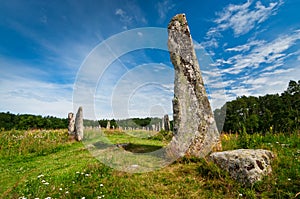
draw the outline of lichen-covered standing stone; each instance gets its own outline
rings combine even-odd
[[[169,117],[166,113],[166,115],[164,115],[163,122],[165,132],[166,131],[170,131],[170,124]]]
[[[75,130],[75,117],[73,113],[71,112],[69,113],[68,114],[68,123],[69,121],[68,128],[68,133],[69,135],[73,135]]]
[[[174,136],[171,143],[172,153],[180,153],[182,157],[183,155],[201,157],[205,156],[209,153],[216,142],[219,138],[219,133],[217,129],[212,111],[204,85],[195,51],[186,18],[184,14],[178,14],[172,18],[168,26],[168,46],[171,60],[174,66],[175,74],[173,108],[174,127]]]
[[[84,129],[83,122],[83,112],[82,107],[79,107],[79,108],[76,115],[75,122],[75,138],[77,141],[81,141],[83,138]]]

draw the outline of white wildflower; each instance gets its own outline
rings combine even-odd
[[[100,186],[101,187],[105,186],[101,183]]]
[[[44,175],[42,174],[36,177],[39,178],[44,177]]]
[[[70,192],[68,191],[64,192],[67,194]]]
[[[62,191],[62,188],[59,188],[60,191]]]
[[[42,179],[42,183],[45,183],[47,181],[43,180]]]
[[[288,178],[288,181],[291,181],[291,178]]]
[[[45,182],[44,185],[49,185],[49,182]]]
[[[85,174],[86,177],[87,175],[87,177],[91,175],[89,174]]]

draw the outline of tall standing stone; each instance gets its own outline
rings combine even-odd
[[[68,114],[68,123],[69,121],[68,128],[68,134],[70,135],[74,134],[75,128],[75,117],[73,113],[71,112],[69,113]]]
[[[79,108],[76,115],[75,122],[75,138],[77,141],[81,141],[83,138],[83,133],[84,129],[83,122],[83,111],[82,107],[79,107]]]
[[[163,116],[165,117],[163,118],[164,122],[163,121],[164,126],[164,130],[166,131],[170,131],[170,124],[169,117],[167,114]]]
[[[173,152],[179,153],[183,155],[201,157],[207,155],[212,149],[212,148],[219,137],[219,133],[217,129],[212,111],[204,85],[195,51],[186,18],[184,14],[178,14],[172,18],[168,26],[168,46],[171,60],[175,70],[173,109],[174,125],[174,136],[172,142]]]

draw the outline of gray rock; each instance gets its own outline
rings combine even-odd
[[[108,129],[109,131],[110,127],[110,121],[107,121],[107,124],[106,129]]]
[[[77,141],[81,141],[83,138],[84,129],[83,122],[83,111],[82,107],[79,107],[79,108],[76,115],[75,122],[75,138]]]
[[[216,126],[214,118],[204,85],[195,51],[186,18],[184,14],[178,14],[172,18],[168,26],[168,32],[169,36],[168,41],[168,46],[171,60],[174,66],[175,72],[173,108],[174,134],[172,142],[172,154],[177,153],[182,155],[202,157],[208,154],[212,149],[219,137],[219,133]]]
[[[260,149],[240,149],[236,150],[212,153],[209,157],[210,161],[211,160],[221,168],[229,172],[230,176],[234,179],[245,185],[249,186],[260,180],[265,176],[271,173],[272,169],[270,164],[274,157],[274,155],[271,151]]]
[[[164,117],[162,117],[162,123],[161,121],[162,125],[161,123],[161,129],[164,130],[165,130],[164,125]]]
[[[170,131],[170,123],[168,115],[166,115],[168,114],[164,115],[163,122],[165,132],[166,131]]]
[[[71,112],[69,113],[68,114],[68,124],[69,122],[68,127],[68,133],[69,135],[73,135],[75,130],[75,117],[73,113]]]

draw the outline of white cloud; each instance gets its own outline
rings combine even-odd
[[[265,72],[261,75],[263,76],[278,75],[279,74],[286,73],[290,72],[294,70],[293,68],[288,68],[290,69],[283,69],[275,70],[271,72]]]
[[[139,23],[146,24],[148,23],[146,18],[145,18],[143,13],[141,9],[136,5],[132,3],[133,4],[128,5],[124,5],[124,7],[122,8],[118,8],[116,9],[114,14],[120,18],[118,19],[122,22],[123,28],[124,29],[126,30],[132,27],[133,26],[137,26],[134,24]]]
[[[175,7],[175,4],[171,1],[173,0],[164,0],[162,1],[157,3],[157,8],[158,14],[160,18],[160,21],[164,21],[166,18],[167,13]]]
[[[219,45],[218,42],[215,38],[214,38],[210,39],[211,40],[201,42],[201,46],[205,47],[206,48],[211,47],[218,48]]]
[[[208,33],[208,36],[213,35],[219,34],[220,31],[223,31],[228,29],[232,29],[236,37],[247,33],[258,25],[263,22],[272,15],[275,14],[279,6],[283,4],[283,1],[273,2],[266,6],[261,3],[261,1],[257,1],[253,8],[251,8],[253,1],[248,0],[246,3],[239,5],[235,5],[231,4],[225,8],[224,8],[222,12],[217,13],[218,18],[213,21],[217,23],[217,27],[211,28]]]
[[[243,45],[241,45],[234,47],[225,49],[225,51],[230,52],[232,51],[237,52],[245,52],[250,50],[252,48],[250,47],[263,45],[263,42],[255,40],[254,41],[250,41],[250,42]]]
[[[133,20],[133,17],[128,15],[126,12],[127,11],[125,11],[120,8],[118,8],[117,10],[116,8],[115,15],[116,15],[120,17],[120,20],[126,24],[131,24]]]
[[[70,83],[56,83],[50,82],[46,79],[49,79],[47,72],[35,67],[31,65],[27,65],[20,61],[14,60],[9,60],[4,58],[0,58],[0,65],[2,69],[2,73],[0,75],[0,83],[1,87],[0,94],[0,111],[10,111],[16,113],[30,113],[44,115],[51,115],[61,117],[65,117],[68,112],[72,111],[72,93],[73,85]]]
[[[68,112],[72,111],[72,85],[57,84],[51,83],[35,80],[18,77],[20,78],[3,79],[0,80],[2,89],[0,92],[1,98],[0,97],[1,111],[10,111],[16,113],[30,113],[44,115],[51,115],[65,118]]]
[[[228,91],[230,98],[234,99],[237,96],[243,96],[241,95],[250,96],[262,96],[266,94],[272,94],[281,93],[285,90],[286,90],[288,83],[291,79],[297,79],[300,75],[300,68],[294,68],[285,70],[282,69],[271,72],[263,73],[259,75],[244,76],[244,77],[237,79],[235,83],[233,83],[237,86],[234,86]]]
[[[233,64],[228,68],[223,70],[222,72],[232,74],[238,74],[242,72],[246,69],[250,69],[251,70],[257,68],[262,65],[265,64],[269,66],[273,66],[273,68],[283,65],[285,60],[289,57],[295,53],[287,53],[286,51],[296,44],[296,41],[300,39],[300,32],[298,29],[297,31],[284,35],[280,36],[276,39],[268,43],[265,41],[255,41],[256,46],[252,43],[243,45],[241,46],[252,46],[252,50],[245,54],[239,54],[232,57],[225,61],[218,62],[224,65],[230,63],[228,64]]]

